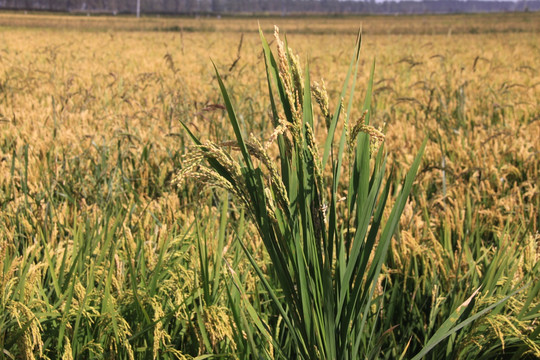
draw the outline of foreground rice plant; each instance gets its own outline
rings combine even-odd
[[[376,148],[384,136],[369,124],[372,79],[368,87],[362,117],[350,122],[351,103],[343,110],[343,99],[331,116],[326,90],[316,84],[312,89],[308,69],[303,75],[298,59],[280,38],[276,27],[275,35],[278,48],[278,58],[274,57],[261,33],[267,67],[268,85],[273,116],[274,131],[265,146],[254,137],[245,139],[225,87],[218,72],[218,79],[236,139],[219,144],[201,141],[190,132],[196,145],[187,165],[180,173],[180,181],[189,176],[232,192],[244,205],[255,222],[269,256],[279,288],[269,282],[256,259],[246,252],[284,324],[285,339],[272,330],[269,335],[279,357],[313,359],[357,359],[360,353],[369,358],[376,357],[383,332],[374,333],[376,321],[372,318],[381,309],[375,295],[380,295],[379,278],[391,240],[408,197],[425,145],[421,149],[407,175],[388,219],[382,219],[392,181],[385,178],[385,159],[383,147]],[[314,133],[316,126],[312,103],[312,95],[319,104],[326,124],[327,138],[321,157]],[[349,97],[353,97],[361,40],[359,36],[341,96],[345,97],[351,78],[352,85]],[[277,141],[279,152],[277,165],[272,159],[268,148]],[[226,151],[227,147],[240,151],[242,158],[238,161]],[[334,146],[334,137],[339,119],[345,122]]]

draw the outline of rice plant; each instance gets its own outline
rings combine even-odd
[[[219,143],[202,142],[188,130],[195,143],[189,164],[181,171],[179,181],[187,176],[230,191],[246,208],[255,223],[271,260],[271,268],[279,288],[270,282],[257,261],[244,246],[247,254],[283,322],[285,335],[270,331],[271,343],[276,346],[278,357],[313,359],[353,359],[359,357],[375,358],[382,337],[393,330],[387,329],[374,333],[377,313],[381,304],[375,299],[383,293],[378,279],[420,162],[425,142],[407,175],[388,219],[382,217],[393,181],[385,176],[385,159],[382,133],[369,125],[372,79],[367,88],[362,117],[350,120],[361,42],[359,36],[341,95],[350,99],[346,109],[341,99],[331,115],[326,89],[311,84],[309,70],[302,71],[298,59],[281,39],[276,27],[277,58],[273,55],[261,31],[265,58],[274,130],[265,144],[253,137],[245,139],[227,91],[217,69],[216,73],[236,140]],[[326,127],[326,142],[321,146],[316,143],[313,98],[320,105]],[[278,161],[273,161],[268,151],[275,140],[278,150]],[[241,159],[237,160],[225,148],[240,151]],[[341,118],[341,130],[335,132]],[[352,84],[348,95],[349,80]]]

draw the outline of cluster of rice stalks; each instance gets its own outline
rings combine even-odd
[[[238,147],[238,134],[230,129],[218,80],[207,54],[211,54],[235,107],[237,126],[249,152],[259,149],[253,139],[275,138],[267,149],[269,159],[254,160],[255,164],[273,163],[279,153],[280,136],[291,139],[297,131],[283,121],[276,124],[264,73],[265,54],[249,20],[206,21],[189,29],[189,22],[151,19],[134,29],[125,18],[116,24],[129,32],[36,31],[30,28],[0,28],[0,345],[3,358],[188,358],[212,354],[246,359],[254,353],[276,357],[294,354],[333,354],[329,349],[356,347],[383,359],[410,358],[427,348],[432,359],[515,357],[539,357],[539,280],[540,238],[538,234],[539,188],[540,76],[536,59],[540,57],[538,36],[531,27],[515,28],[515,17],[499,18],[496,29],[488,29],[494,21],[482,20],[480,35],[467,35],[468,17],[450,17],[454,30],[421,30],[416,18],[400,18],[396,24],[413,35],[368,35],[358,65],[357,94],[341,106],[341,85],[345,82],[354,18],[346,29],[331,21],[289,29],[289,39],[302,54],[309,54],[310,78],[323,79],[330,101],[321,111],[314,106],[310,151],[333,160],[322,146],[336,108],[348,109],[351,121],[368,114],[371,128],[335,125],[335,134],[383,130],[388,164],[394,176],[388,187],[387,207],[391,208],[423,139],[428,138],[422,162],[380,272],[367,318],[359,315],[371,332],[357,336],[354,345],[342,339],[331,346],[316,334],[327,334],[330,328],[303,322],[309,292],[297,297],[276,278],[276,259],[262,248],[265,244],[249,207],[230,202],[222,191],[204,190],[193,181],[176,188],[171,181],[179,169],[187,170],[185,157],[190,141],[179,119],[196,134],[230,148]],[[268,187],[276,197],[268,204],[274,213],[284,211],[291,183],[284,182],[287,198],[279,198],[280,186]],[[352,190],[345,183],[337,186],[336,208],[346,208]],[[370,107],[364,106],[372,54],[377,54]],[[440,329],[449,332],[447,319],[457,311],[462,329],[442,339]],[[387,20],[379,18],[364,23],[365,33],[378,33]],[[160,33],[131,30],[164,28],[176,25],[186,31]],[[327,104],[322,85],[313,88],[313,101]],[[313,225],[331,215],[322,203],[309,211],[322,212]],[[355,151],[345,152],[342,166],[354,167]],[[2,17],[3,24],[20,25],[20,17]],[[316,171],[329,186],[333,171]],[[276,311],[275,303],[288,304],[299,306]],[[463,320],[475,314],[486,315],[464,324]],[[538,14],[522,15],[531,25]],[[294,86],[311,90],[293,77]],[[281,173],[285,168],[279,160],[275,170]],[[460,307],[479,288],[467,307]],[[390,211],[380,213],[385,224]],[[64,18],[80,25],[82,19]],[[50,19],[31,17],[33,22]]]

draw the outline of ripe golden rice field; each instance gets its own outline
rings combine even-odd
[[[314,81],[326,84],[332,112],[337,106],[359,27],[363,33],[356,92],[350,118],[359,119],[373,61],[375,65],[370,113],[371,125],[385,133],[385,149],[393,176],[389,204],[393,201],[424,139],[429,141],[382,270],[375,294],[387,302],[373,309],[373,332],[380,340],[365,336],[361,350],[384,359],[413,358],[457,307],[481,288],[469,311],[477,313],[524,286],[493,313],[487,313],[443,341],[426,356],[433,359],[470,359],[507,354],[516,358],[540,358],[540,237],[539,233],[540,181],[540,13],[477,15],[260,18],[173,18],[87,17],[1,13],[0,20],[0,318],[0,358],[52,359],[105,358],[196,358],[205,355],[249,359],[259,348],[261,358],[299,358],[289,341],[278,351],[280,341],[288,334],[240,244],[241,239],[271,282],[274,267],[248,214],[230,198],[220,190],[204,188],[195,182],[179,185],[173,181],[194,148],[180,120],[204,140],[227,141],[234,138],[212,61],[219,71],[228,90],[244,135],[268,141],[273,131],[264,53],[258,31],[259,24],[274,50],[273,25],[278,25]],[[322,113],[315,109],[314,136],[324,143],[328,134]],[[342,185],[341,196],[347,198],[347,185]],[[259,313],[259,326],[250,309]]]

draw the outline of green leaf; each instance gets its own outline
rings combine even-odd
[[[502,299],[478,312],[456,325],[457,322],[463,313],[468,307],[472,300],[481,289],[479,288],[462,304],[458,307],[440,327],[424,347],[412,360],[418,360],[424,357],[428,353],[437,345],[445,339],[489,312],[496,307],[505,302],[513,296],[524,289],[528,285],[512,292]]]

